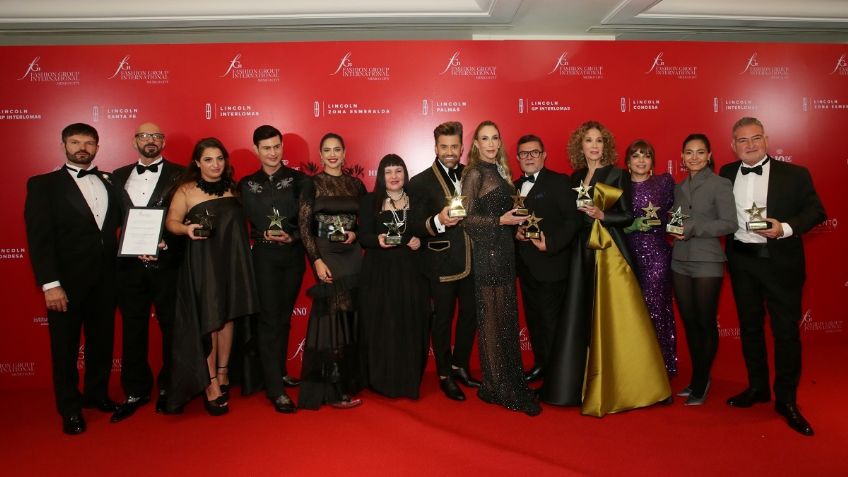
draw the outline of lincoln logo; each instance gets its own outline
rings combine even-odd
[[[446,67],[440,74],[441,75],[445,74],[451,67],[460,65],[459,56],[460,55],[459,51],[456,51],[451,57]]]
[[[835,73],[842,68],[844,68],[848,67],[848,61],[846,61],[846,54],[842,54],[837,61],[835,68],[834,68],[830,74],[834,74]]]
[[[126,56],[122,58],[118,66],[113,75],[108,78],[108,79],[112,79],[116,77],[121,71],[129,70],[131,68],[129,63],[128,61],[130,57],[131,56],[127,55]]]
[[[757,57],[757,52],[753,53],[751,57],[749,58],[745,68],[742,72],[739,73],[740,75],[745,73],[748,72],[751,67],[754,67],[758,66]]]
[[[351,63],[350,59],[352,55],[351,52],[347,52],[342,58],[337,68],[330,76],[338,74],[341,69],[345,67],[349,67],[352,66],[352,61]]]
[[[35,57],[32,61],[28,66],[27,70],[23,76],[17,80],[21,80],[25,78],[35,72],[37,72],[41,70],[39,65],[38,64],[39,59],[40,61],[40,57]]]
[[[229,66],[226,72],[222,75],[219,77],[225,77],[231,73],[234,69],[241,69],[242,65],[240,61],[241,54],[239,53],[230,61]]]
[[[549,75],[553,73],[563,66],[567,66],[568,64],[567,52],[563,52],[559,57],[554,67],[548,74]]]
[[[654,59],[651,68],[644,74],[648,74],[652,72],[658,66],[662,66],[664,65],[663,58],[664,52],[660,52]]]

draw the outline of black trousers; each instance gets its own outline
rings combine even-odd
[[[282,378],[288,374],[286,364],[288,357],[288,345],[291,326],[291,315],[300,290],[305,269],[304,258],[302,248],[289,245],[256,244],[253,249],[254,269],[261,310],[257,318],[257,333],[259,352],[267,395],[271,398],[276,398],[284,393]]]
[[[692,365],[692,376],[690,382],[691,393],[696,397],[702,397],[711,378],[711,368],[718,350],[719,340],[717,314],[719,299],[723,277],[695,277],[673,272],[672,281],[675,297],[683,324]]]
[[[774,356],[775,378],[773,387],[776,401],[786,403],[794,403],[801,372],[801,345],[799,325],[802,316],[801,301],[803,285],[805,278],[803,267],[799,270],[795,267],[783,267],[773,259],[738,251],[728,254],[728,264],[739,321],[743,354],[748,372],[749,386],[762,391],[768,390],[770,381],[764,329],[765,311],[768,310],[774,342]]]
[[[48,311],[48,325],[50,340],[54,390],[58,412],[64,417],[80,413],[82,408],[82,397],[99,400],[108,398],[108,383],[111,372],[114,332],[115,292],[111,275],[98,286],[84,292],[70,293],[66,287],[69,303],[67,312]],[[84,372],[83,394],[79,393],[79,381],[78,358],[84,352]],[[81,331],[84,332],[85,340],[84,350],[80,346]]]
[[[517,268],[523,304],[524,312],[534,356],[535,366],[544,368],[547,364],[553,342],[557,324],[563,313],[563,308],[565,303],[567,279],[558,281],[540,281],[534,278],[530,270],[519,261]]]
[[[177,270],[173,268],[159,268],[154,264],[144,268],[144,263],[122,263],[117,271],[118,304],[122,319],[122,362],[121,383],[126,395],[136,397],[149,397],[153,387],[153,374],[148,360],[149,340],[149,326],[151,315],[151,307],[155,307],[155,314],[162,337],[162,365],[157,376],[157,381],[160,392],[167,388],[168,372],[170,368],[172,348],[171,343],[176,304]]]
[[[430,280],[430,288],[433,307],[433,318],[431,326],[431,334],[432,344],[438,376],[449,376],[452,366],[469,369],[471,352],[477,327],[476,318],[473,276],[470,275],[462,279],[451,282],[439,282],[435,280]],[[451,350],[451,325],[456,307],[457,298],[459,302],[459,312],[457,317],[453,352]]]

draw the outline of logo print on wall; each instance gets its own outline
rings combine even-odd
[[[109,106],[102,108],[98,105],[92,106],[92,120],[97,123],[101,118],[101,109],[105,114],[105,119],[114,120],[119,120],[138,119],[139,112],[139,108],[134,106]]]
[[[813,233],[832,233],[836,232],[838,223],[838,219],[834,217],[833,218],[829,218],[814,227],[811,231]]]
[[[18,80],[26,80],[31,82],[52,83],[58,86],[74,86],[79,85],[80,75],[80,71],[42,71],[39,62],[41,58],[37,56],[28,64],[24,73]]]
[[[254,80],[261,83],[279,82],[280,78],[280,69],[271,67],[249,68],[245,68],[241,60],[242,54],[238,53],[229,61],[225,72],[219,77],[224,78],[228,77],[233,79],[244,80]]]
[[[303,359],[303,355],[305,344],[305,339],[304,337],[295,348],[295,350],[292,354],[287,360],[293,360],[298,357],[300,357],[301,361]]]
[[[23,259],[26,249],[22,247],[4,247],[0,249],[0,260],[12,260]]]
[[[355,78],[364,78],[368,80],[390,80],[390,68],[385,66],[383,67],[354,67],[351,58],[353,52],[347,52],[341,59],[336,69],[330,76],[335,76]]]
[[[115,71],[108,79],[118,79],[122,81],[143,81],[149,84],[167,84],[169,81],[169,70],[133,70],[129,60],[131,55],[125,55],[119,62]]]
[[[846,58],[846,54],[843,53],[837,60],[835,65],[833,69],[830,73],[832,75],[836,74],[844,76],[848,76],[848,59]]]
[[[758,53],[754,52],[746,61],[745,67],[738,75],[747,75],[757,77],[776,79],[788,79],[790,72],[788,66],[761,66],[758,59]]]
[[[786,153],[786,151],[781,148],[777,148],[774,153],[771,157],[778,161],[791,163],[793,160],[793,155]]]
[[[18,377],[35,376],[35,362],[4,362],[0,364],[0,375],[5,375],[13,377]]]
[[[679,79],[697,79],[697,66],[685,65],[666,65],[664,57],[664,52],[659,52],[655,57],[654,55],[650,68],[644,73],[664,77],[671,77]]]
[[[203,117],[207,120],[222,118],[230,119],[237,118],[255,118],[261,116],[261,112],[250,104],[224,104],[218,105],[214,103],[204,103]]]
[[[619,108],[622,113],[629,112],[660,111],[662,103],[661,99],[657,98],[638,98],[620,97],[619,102]]]
[[[848,101],[841,101],[835,98],[813,98],[811,102],[812,104],[812,110],[840,110],[844,111],[848,110]]]
[[[836,320],[814,321],[812,317],[812,310],[808,309],[803,315],[800,326],[804,332],[815,332],[836,333],[843,332],[844,320]]]
[[[714,97],[712,107],[714,113],[729,111],[737,112],[742,111],[757,111],[760,106],[751,99],[745,98],[728,98]]]
[[[454,114],[464,112],[468,109],[469,104],[469,100],[449,99],[423,99],[421,111],[424,116],[431,114],[444,113]]]
[[[356,102],[346,102],[332,101],[314,100],[312,106],[314,117],[347,115],[356,116],[375,116],[391,114],[391,110],[388,106],[372,105]]]
[[[42,119],[42,114],[31,111],[28,107],[0,107],[0,120],[8,121],[11,120],[38,120]]]
[[[531,99],[519,98],[518,103],[518,110],[519,114],[543,112],[568,112],[572,110],[572,106],[568,105],[565,101],[556,99]]]
[[[603,66],[599,65],[569,65],[568,52],[563,52],[556,60],[554,67],[548,72],[548,76],[558,72],[560,76],[578,77],[584,79],[603,79]]]
[[[477,65],[469,66],[463,66],[460,60],[460,51],[455,51],[444,68],[439,75],[447,75],[461,77],[472,77],[479,80],[493,80],[497,79],[497,66],[481,66]]]

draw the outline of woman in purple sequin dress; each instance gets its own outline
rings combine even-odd
[[[665,238],[665,226],[667,217],[674,200],[674,180],[669,174],[653,175],[654,159],[654,148],[645,140],[636,140],[627,148],[626,160],[632,183],[632,214],[637,218],[631,226],[625,229],[627,240],[638,265],[638,277],[652,321],[654,325],[667,372],[671,376],[677,375],[676,330],[672,306],[672,295],[670,265],[672,248]],[[655,210],[656,216],[649,214],[662,222],[658,225],[652,226],[646,223],[648,213],[646,209]]]

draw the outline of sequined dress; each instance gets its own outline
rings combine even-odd
[[[668,173],[650,177],[642,182],[632,182],[632,212],[635,217],[645,216],[644,208],[649,207],[649,202],[654,206],[660,208],[657,212],[658,218],[662,221],[661,225],[652,227],[648,232],[634,232],[627,235],[627,242],[637,263],[638,277],[657,336],[667,372],[671,376],[677,375],[676,330],[672,306],[671,274],[670,269],[672,249],[665,237],[665,227],[670,209],[674,200],[674,181]]]
[[[462,180],[462,190],[467,216],[461,223],[472,240],[472,269],[474,278],[476,311],[479,333],[478,340],[482,374],[482,385],[477,394],[483,401],[499,404],[513,410],[531,413],[538,412],[539,406],[524,379],[520,346],[518,316],[515,283],[516,277],[514,239],[514,228],[499,225],[499,217],[512,208],[514,189],[499,173],[495,164],[482,163],[466,169]]]

